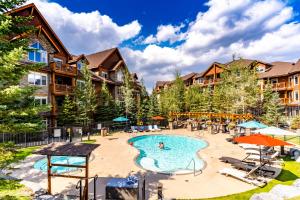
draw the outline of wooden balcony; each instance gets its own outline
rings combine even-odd
[[[55,62],[51,62],[50,65],[51,70],[55,72],[56,73],[62,74],[63,75],[76,76],[77,74],[77,67],[69,66],[71,65],[67,64],[63,65]]]
[[[216,78],[218,79],[208,79],[204,80],[202,84],[205,85],[213,85],[219,83],[221,80],[221,78]]]
[[[74,92],[75,87],[74,87],[70,85],[56,84],[52,84],[50,85],[51,89],[51,90],[54,94],[59,95],[65,95],[70,94]]]
[[[280,98],[281,102],[281,104],[282,104],[286,105],[290,103],[290,99],[288,98]]]
[[[277,91],[282,90],[291,90],[293,89],[292,85],[286,82],[281,82],[277,83],[273,83],[272,85],[272,89]]]

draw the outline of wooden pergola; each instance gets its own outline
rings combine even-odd
[[[208,119],[226,119],[235,120],[239,119],[242,120],[246,120],[253,119],[254,118],[252,114],[238,114],[224,113],[220,113],[202,112],[170,112],[169,115],[171,119],[181,117],[198,118],[205,117]]]
[[[34,154],[46,155],[47,157],[47,163],[48,169],[47,167],[48,183],[48,194],[51,194],[51,177],[57,177],[72,178],[81,179],[85,180],[85,186],[83,194],[84,199],[88,199],[88,190],[89,168],[89,158],[93,150],[95,150],[99,145],[100,144],[95,144],[73,143],[53,143],[33,153],[36,153]],[[85,159],[85,165],[59,164],[61,163],[51,163],[51,157],[53,156],[65,156],[80,157],[84,157]],[[85,169],[85,175],[83,176],[68,175],[64,174],[52,173],[51,168],[55,166],[68,167],[69,167],[81,169]]]

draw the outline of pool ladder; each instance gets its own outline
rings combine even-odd
[[[188,168],[193,161],[193,172],[195,177],[196,175],[196,167],[195,169],[196,166],[194,158],[192,159],[191,160],[189,163],[186,167],[187,170]]]

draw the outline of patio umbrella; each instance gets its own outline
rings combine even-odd
[[[113,118],[113,122],[126,122],[129,120],[125,117],[118,117],[114,119]]]
[[[294,132],[289,131],[282,129],[272,126],[269,127],[253,131],[253,133],[258,133],[266,135],[281,136],[298,136],[300,135]]]
[[[260,134],[252,134],[254,135],[238,137],[234,139],[235,142],[240,143],[253,144],[263,146],[271,147],[280,146],[291,145],[291,144],[281,140],[273,138],[273,137],[268,136]],[[262,160],[261,149],[260,147],[260,149],[260,164]]]
[[[268,126],[262,123],[252,120],[252,121],[245,122],[237,125],[237,126],[250,129],[255,129],[253,128],[260,129],[267,128]]]
[[[156,116],[152,117],[152,120],[164,120],[166,118],[159,116]]]

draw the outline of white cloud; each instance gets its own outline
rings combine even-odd
[[[158,26],[156,33],[145,37],[140,35],[141,25],[136,20],[121,26],[115,23],[109,16],[103,15],[97,11],[85,13],[74,13],[56,3],[52,3],[45,0],[31,0],[36,3],[43,14],[68,48],[76,53],[86,53],[116,46],[129,39],[136,37],[132,45],[143,43],[146,46],[142,49],[129,46],[120,49],[131,71],[137,72],[139,76],[144,78],[147,88],[151,89],[157,80],[170,80],[173,76],[175,69],[179,69],[184,73],[193,71],[200,72],[207,68],[213,61],[224,62],[230,61],[233,53],[246,58],[266,60],[270,62],[278,60],[287,61],[297,61],[300,57],[300,25],[293,18],[295,14],[292,7],[287,5],[285,0],[209,0],[204,4],[208,7],[207,11],[198,13],[194,20],[177,25],[167,24]],[[174,46],[178,40],[182,42]],[[170,46],[166,46],[169,42]]]
[[[168,24],[170,25],[162,25],[158,26],[157,30],[157,34],[155,36],[152,34],[147,37],[144,41],[144,44],[148,44],[159,43],[168,41],[172,44],[177,41],[179,41],[183,40],[185,35],[182,33],[180,33],[180,30],[186,25],[182,24],[178,25],[180,26],[175,26]]]
[[[133,21],[121,26],[117,24],[107,15],[103,15],[98,11],[76,13],[71,11],[65,7],[63,7],[57,3],[51,2],[47,0],[31,0],[31,2],[35,3],[38,8],[49,23],[62,40],[65,45],[71,52],[76,54],[85,53],[91,53],[120,45],[124,41],[133,38],[138,35],[141,29],[141,26],[137,20]]]
[[[182,43],[175,47],[167,47],[159,46],[160,41],[170,40],[170,37],[163,37],[159,41],[159,27],[156,35],[151,35],[143,41],[152,45],[147,46],[142,50],[123,49],[124,56],[128,61],[133,69],[143,75],[149,89],[158,80],[165,80],[165,78],[172,78],[175,69],[181,69],[182,73],[187,73],[191,71],[199,72],[205,70],[213,61],[226,62],[232,60],[232,54],[237,54],[243,57],[248,58],[265,60],[269,62],[278,60],[289,61],[295,61],[300,58],[300,25],[292,21],[294,13],[292,7],[286,5],[284,0],[211,0],[206,3],[209,9],[205,12],[199,12],[195,20],[190,22],[185,32],[181,32],[181,29],[174,31],[163,31],[173,36],[184,35]],[[164,28],[170,25],[165,25]]]

